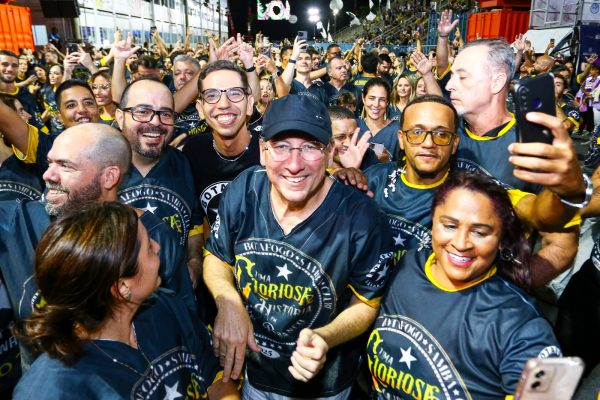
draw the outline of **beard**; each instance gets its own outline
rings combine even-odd
[[[63,215],[67,212],[71,212],[83,209],[87,206],[98,201],[102,194],[101,190],[100,177],[101,173],[98,173],[88,185],[73,191],[67,189],[60,184],[58,184],[47,182],[47,190],[60,190],[67,194],[67,200],[60,204],[46,203],[45,208],[48,214],[52,216],[59,217]]]
[[[145,158],[152,159],[157,159],[161,157],[163,150],[166,146],[169,133],[167,129],[161,126],[156,126],[148,124],[143,124],[135,130],[125,125],[122,132],[129,141],[132,148],[133,152]],[[141,135],[145,133],[158,133],[165,136],[165,140],[161,143],[149,145],[142,143]]]
[[[11,84],[9,83],[14,83],[16,79],[17,75],[16,74],[11,78],[13,79],[8,79],[3,75],[5,74],[0,74],[0,81],[2,81],[4,83]]]

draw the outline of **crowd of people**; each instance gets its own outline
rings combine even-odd
[[[18,399],[91,398],[331,399],[450,398],[498,399],[513,395],[527,359],[578,355],[587,365],[581,392],[598,394],[600,355],[596,342],[600,329],[596,291],[600,288],[600,239],[590,227],[600,212],[600,166],[591,155],[582,167],[572,136],[574,131],[590,140],[590,155],[597,151],[600,120],[600,62],[595,54],[582,55],[586,63],[536,52],[521,34],[512,45],[501,39],[450,42],[457,23],[446,9],[437,23],[437,50],[424,54],[417,33],[410,33],[417,47],[405,58],[383,48],[367,49],[361,37],[347,53],[331,42],[323,54],[296,36],[278,48],[259,37],[250,42],[240,36],[193,45],[188,38],[170,50],[155,31],[151,45],[139,46],[118,31],[110,51],[76,46],[62,52],[54,45],[20,54],[0,49],[0,130],[2,134],[0,176],[0,318],[3,341],[16,344],[0,354],[5,373],[0,378],[1,396]],[[517,81],[552,72],[555,115],[530,112],[526,118],[550,131],[553,143],[520,143],[510,87]],[[553,290],[552,313],[535,306],[542,289]]]

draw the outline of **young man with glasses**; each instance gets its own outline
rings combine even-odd
[[[372,200],[362,194],[327,176],[325,171],[331,149],[331,124],[326,107],[309,94],[298,94],[275,100],[265,115],[263,137],[260,144],[261,167],[249,168],[230,184],[221,201],[217,218],[206,246],[203,277],[217,304],[218,312],[215,324],[213,346],[224,367],[224,379],[239,379],[245,359],[247,378],[244,382],[244,399],[286,399],[290,397],[338,399],[347,399],[358,369],[360,348],[353,339],[363,333],[374,320],[390,266],[392,243],[384,218]],[[252,350],[246,359],[246,345]]]
[[[401,117],[398,135],[400,146],[404,153],[403,161],[379,164],[368,168],[365,173],[375,200],[386,214],[393,236],[396,262],[408,249],[431,250],[431,202],[436,189],[446,178],[450,170],[450,162],[452,155],[456,153],[460,138],[456,134],[458,126],[458,117],[456,111],[450,102],[443,97],[431,95],[425,95],[414,100],[407,105]]]
[[[159,217],[179,235],[180,245],[187,246],[189,268],[193,284],[196,285],[201,267],[202,231],[202,222],[194,189],[192,172],[187,158],[176,149],[167,145],[172,137],[176,116],[173,97],[167,86],[158,80],[151,78],[143,78],[133,82],[125,88],[116,115],[116,120],[123,134],[132,147],[132,165],[124,179],[118,194],[121,202],[152,213]]]

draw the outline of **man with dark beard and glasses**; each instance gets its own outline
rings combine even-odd
[[[176,116],[173,97],[167,86],[158,80],[141,78],[131,83],[124,90],[115,118],[124,136],[130,143],[132,150],[132,165],[125,177],[118,194],[121,202],[153,213],[167,223],[180,236],[180,243],[184,248],[187,244],[189,270],[195,286],[201,269],[201,246],[202,220],[198,211],[198,201],[195,195],[194,182],[189,161],[181,152],[167,145],[172,138]]]
[[[72,211],[81,209],[94,202],[116,201],[118,189],[131,163],[131,152],[129,144],[117,130],[104,124],[90,123],[69,128],[56,138],[48,154],[48,168],[43,176],[48,188],[43,201],[25,201],[20,202],[10,201],[0,202],[0,268],[12,310],[19,321],[31,314],[33,310],[44,305],[33,278],[35,248],[43,232],[53,219]],[[138,210],[141,222],[145,225],[151,237],[160,244],[160,252],[162,285],[177,292],[191,310],[195,312],[195,304],[191,284],[185,266],[185,253],[178,243],[177,235],[152,213]],[[28,366],[32,360],[32,353],[23,348],[21,352],[22,365]],[[5,306],[4,302],[0,301],[0,307]]]

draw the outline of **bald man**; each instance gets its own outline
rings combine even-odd
[[[555,59],[550,56],[546,55],[542,55],[538,57],[537,57],[533,65],[536,74],[538,74],[550,72],[553,67],[555,63]]]
[[[17,321],[27,317],[37,308],[44,305],[33,279],[35,248],[44,231],[53,219],[71,211],[83,208],[90,203],[117,200],[118,189],[131,163],[131,151],[129,143],[119,131],[104,124],[90,123],[69,128],[56,138],[48,154],[48,168],[43,176],[47,190],[43,201],[0,202],[0,270]],[[178,242],[177,236],[166,224],[149,212],[138,212],[140,219],[148,231],[149,235],[161,245],[161,265],[159,273],[162,279],[162,285],[182,294],[188,305],[193,304],[193,294],[185,262],[185,254]],[[21,351],[22,363],[26,367],[33,361],[31,353],[24,347]]]

